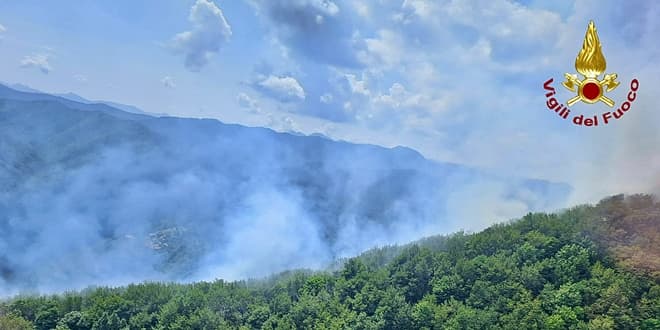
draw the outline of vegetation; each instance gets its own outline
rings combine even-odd
[[[203,329],[660,329],[659,235],[660,205],[651,195],[613,196],[594,206],[581,206],[556,214],[530,214],[509,224],[496,225],[482,232],[429,238],[406,246],[374,249],[356,258],[346,260],[332,272],[288,272],[267,280],[184,284],[145,283],[119,288],[99,288],[53,296],[17,297],[0,305],[0,329]]]

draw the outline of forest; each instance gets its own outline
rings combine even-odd
[[[451,235],[430,237],[402,246],[387,246],[370,250],[357,257],[339,261],[324,271],[293,270],[264,279],[229,282],[221,280],[186,284],[166,283],[144,283],[115,288],[101,287],[47,296],[19,296],[0,302],[0,329],[266,329],[660,329],[660,202],[653,195],[610,196],[594,205],[581,205],[552,214],[536,213],[474,233],[459,232]]]

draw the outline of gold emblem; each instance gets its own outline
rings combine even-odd
[[[576,96],[566,102],[570,106],[581,100],[586,103],[592,104],[601,101],[611,107],[614,107],[614,101],[604,95],[605,91],[609,92],[615,89],[620,83],[616,81],[617,73],[605,74],[602,80],[598,78],[606,69],[606,61],[601,49],[601,45],[598,36],[594,22],[590,20],[586,33],[582,48],[576,58],[575,65],[576,71],[582,75],[585,79],[580,80],[576,74],[565,73],[566,80],[562,84],[564,87],[573,92],[577,92]]]

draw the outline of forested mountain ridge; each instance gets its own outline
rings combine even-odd
[[[289,272],[267,280],[232,282],[221,281],[180,284],[145,283],[118,288],[100,288],[54,296],[19,297],[2,304],[0,326],[11,329],[122,329],[660,329],[660,283],[657,266],[659,222],[660,203],[650,195],[612,196],[593,206],[585,205],[572,208],[557,214],[533,213],[510,223],[493,226],[479,233],[432,237],[406,246],[375,249],[345,262],[334,272]]]
[[[0,297],[25,292],[60,292],[95,285],[116,285],[144,281],[194,281],[218,277],[233,279],[259,277],[289,269],[309,267],[320,268],[340,256],[352,256],[376,245],[408,242],[425,235],[453,232],[459,228],[481,229],[496,219],[502,220],[532,210],[552,209],[564,204],[570,185],[535,179],[500,175],[458,164],[435,162],[404,146],[389,148],[279,132],[264,128],[222,123],[218,120],[148,116],[122,111],[107,105],[82,103],[47,94],[22,92],[0,85]],[[484,207],[474,213],[461,196],[473,196],[476,190]],[[452,223],[451,219],[460,219],[465,223]]]

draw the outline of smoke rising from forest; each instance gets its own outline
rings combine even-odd
[[[224,125],[218,122],[168,118],[129,120],[64,108],[57,104],[15,103],[3,107],[3,125],[8,128],[2,140],[5,189],[0,192],[0,239],[1,293],[5,295],[31,291],[45,292],[78,289],[91,285],[116,285],[147,280],[243,279],[295,268],[323,268],[339,257],[351,256],[374,246],[407,242],[426,235],[481,229],[492,223],[522,215],[531,210],[551,209],[560,205],[568,188],[559,184],[514,178],[501,178],[457,165],[432,163],[410,149],[360,146],[313,137],[294,136],[261,129]],[[42,134],[26,133],[26,124],[37,126]],[[62,132],[58,127],[79,123]]]

